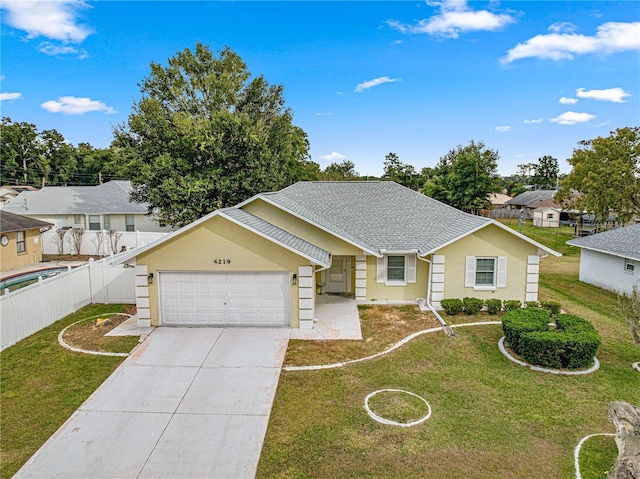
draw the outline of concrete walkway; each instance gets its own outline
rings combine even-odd
[[[282,365],[286,351],[290,330],[285,328],[170,328],[156,328],[152,333],[36,453],[14,477],[21,478],[234,478],[254,478]]]
[[[315,314],[316,320],[313,325],[313,329],[291,329],[291,339],[316,340],[362,340],[362,335],[360,325],[359,313],[357,308],[357,304],[354,298],[337,295],[328,294],[324,295],[317,295],[315,305]]]

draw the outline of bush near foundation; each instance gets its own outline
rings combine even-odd
[[[573,315],[561,314],[556,317],[555,328],[550,328],[548,322],[552,316],[549,310],[537,308],[527,308],[522,310],[507,312],[503,317],[503,327],[506,341],[514,352],[520,355],[529,363],[552,368],[558,368],[579,369],[589,367],[592,363],[601,342],[601,337],[593,325],[583,318]]]
[[[484,305],[484,301],[480,299],[476,298],[465,297],[463,300],[463,304],[465,313],[469,315],[473,315],[479,313]]]
[[[486,308],[488,313],[494,315],[498,314],[501,311],[502,307],[502,300],[498,299],[489,299],[485,301]]]
[[[556,316],[561,313],[561,304],[557,302],[553,301],[544,301],[542,302],[541,303],[541,307],[550,311],[551,315],[555,317]]]
[[[462,312],[464,308],[463,302],[458,298],[454,298],[452,299],[445,299],[441,301],[441,305],[445,311],[447,315],[456,315]]]
[[[523,303],[519,300],[505,300],[504,303],[504,308],[505,312],[510,311],[517,310],[521,308]]]

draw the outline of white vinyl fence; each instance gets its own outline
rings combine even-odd
[[[101,260],[65,272],[7,294],[0,296],[0,351],[8,347],[75,311],[91,303],[126,303],[135,304],[135,271],[132,267],[126,269],[121,266],[110,266]]]
[[[141,231],[129,232],[119,231],[115,234],[109,235],[109,231],[99,230],[85,230],[81,242],[79,254],[83,255],[102,256],[107,256],[113,253],[116,254],[123,250],[129,250],[139,246],[143,246],[165,236],[167,232],[139,232]],[[75,242],[73,236],[72,230],[67,230],[61,240],[56,230],[49,230],[42,234],[42,250],[43,254],[78,254]]]

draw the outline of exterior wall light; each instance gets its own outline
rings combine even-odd
[[[153,277],[154,277],[153,273],[150,273],[148,276],[148,284],[152,284],[153,282]]]
[[[292,283],[293,285],[297,285],[297,274],[293,274],[292,279]]]

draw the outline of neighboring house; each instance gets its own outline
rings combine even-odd
[[[489,195],[489,199],[494,209],[501,209],[506,207],[508,200],[509,202],[512,198],[506,194],[498,193],[493,193]]]
[[[4,205],[9,201],[17,196],[24,191],[37,191],[37,189],[31,186],[13,185],[5,185],[0,187],[0,206]]]
[[[543,206],[549,206],[548,201],[553,199],[557,191],[555,190],[534,190],[532,191],[527,191],[511,199],[506,202],[508,208],[515,210],[523,210],[523,212],[527,217],[531,218],[534,210]]]
[[[417,298],[427,298],[437,309],[444,298],[478,297],[532,301],[537,299],[540,255],[559,254],[491,219],[468,214],[392,182],[366,182],[300,182],[277,192],[259,194],[234,207],[218,210],[152,243],[119,256],[113,263],[136,267],[137,310],[140,324],[165,325],[267,325],[312,328],[316,295],[333,293],[346,295],[361,303],[415,303]]]
[[[567,244],[581,248],[579,280],[618,293],[631,293],[633,285],[640,285],[640,223],[635,225],[614,229],[584,237],[579,238],[568,241]]]
[[[539,227],[554,227],[556,228],[560,226],[561,215],[562,209],[558,206],[550,205],[552,206],[541,206],[537,208],[533,211],[533,225]]]
[[[130,201],[131,184],[127,181],[111,181],[97,186],[45,187],[36,191],[24,191],[3,206],[3,210],[53,223],[55,229],[76,227],[88,230],[115,230],[129,232],[139,231],[150,232],[168,232],[172,229],[159,221],[156,217],[149,215],[147,205]]]
[[[41,232],[47,230],[53,226],[49,223],[4,211],[0,209],[0,269],[4,271],[19,267],[42,261]]]

